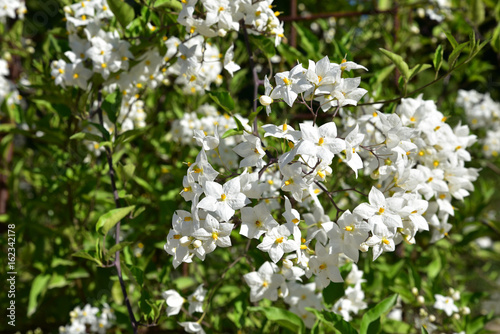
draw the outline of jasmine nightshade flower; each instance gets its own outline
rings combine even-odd
[[[437,294],[433,297],[435,297],[436,301],[434,305],[434,308],[441,310],[442,310],[449,316],[456,312],[459,312],[458,308],[454,303],[454,301],[452,297],[446,297],[442,295],[438,294]]]
[[[255,166],[259,168],[263,167],[265,163],[262,158],[266,155],[262,147],[260,138],[250,134],[245,133],[244,136],[245,141],[239,144],[233,149],[236,153],[244,158],[240,163],[239,168],[246,167]]]
[[[253,238],[258,239],[261,235],[275,227],[279,224],[274,220],[267,207],[264,201],[253,207],[245,207],[241,209],[241,221],[240,234],[248,238]]]
[[[285,252],[288,253],[294,251],[298,249],[297,243],[293,240],[289,240],[288,238],[291,234],[288,228],[284,225],[280,225],[271,229],[270,231],[266,233],[262,242],[256,247],[262,251],[268,252],[271,259],[274,263],[278,262],[282,257]]]
[[[197,289],[188,297],[188,301],[190,304],[188,309],[188,313],[192,315],[195,312],[203,313],[203,304],[207,291],[203,288],[203,284],[199,285]]]
[[[205,334],[205,332],[200,324],[196,322],[179,322],[178,324],[182,326],[187,333],[192,333]]]
[[[238,210],[245,206],[249,201],[245,195],[241,193],[239,176],[227,182],[222,186],[216,182],[206,181],[204,185],[204,192],[206,196],[198,203],[198,207],[209,212],[214,212],[223,221],[227,221],[232,218],[236,210]]]
[[[257,272],[253,272],[246,274],[243,276],[246,282],[249,286],[251,290],[250,295],[250,302],[256,302],[264,298],[274,301],[278,300],[278,290],[285,280],[283,276],[278,273],[279,269],[276,264],[269,262],[265,262],[258,270]]]
[[[232,44],[228,49],[224,57],[224,69],[226,69],[230,74],[233,78],[233,73],[239,70],[241,67],[237,64],[233,62],[234,54],[234,45]]]
[[[291,71],[287,71],[275,74],[276,83],[277,85],[271,93],[270,97],[274,99],[281,98],[291,107],[298,96],[301,93],[312,87],[311,83],[308,82],[304,74],[303,75],[304,70],[301,64],[294,66]]]
[[[167,290],[162,293],[162,297],[166,300],[167,308],[166,313],[167,311],[167,316],[176,315],[180,312],[181,309],[184,302],[186,301],[177,291],[173,290]]]

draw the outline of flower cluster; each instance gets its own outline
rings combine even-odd
[[[165,250],[174,257],[173,262],[175,267],[196,257],[202,260],[218,247],[231,247],[231,231],[239,228],[239,235],[260,241],[256,248],[267,253],[271,261],[263,264],[258,271],[243,276],[251,290],[251,300],[286,298],[291,290],[286,283],[314,278],[314,290],[322,290],[332,282],[342,282],[339,267],[343,258],[357,263],[360,251],[372,250],[374,260],[384,252],[392,252],[399,242],[415,243],[415,233],[434,227],[432,240],[436,241],[445,236],[451,227],[447,219],[454,214],[451,198],[462,200],[473,188],[472,182],[477,178],[477,170],[464,166],[471,157],[466,149],[476,141],[467,126],[450,127],[433,102],[421,99],[403,99],[395,114],[387,115],[375,109],[355,116],[340,108],[347,105],[355,105],[367,91],[359,88],[360,78],[342,78],[347,70],[365,68],[353,62],[331,63],[326,57],[317,63],[310,61],[307,70],[300,63],[290,71],[275,74],[276,86],[265,80],[266,93],[259,100],[269,108],[276,98],[292,106],[297,100],[317,116],[320,108],[325,112],[335,106],[344,127],[340,135],[335,122],[328,122],[319,126],[312,122],[301,122],[297,130],[286,123],[280,125],[266,124],[261,127],[264,136],[246,129],[243,135],[222,139],[220,129],[209,133],[194,132],[195,140],[202,148],[195,162],[189,164],[181,195],[191,203],[191,211],[177,210],[173,217],[173,226],[168,235]],[[349,185],[349,179],[342,180],[345,190],[327,190],[334,170],[340,169],[354,177],[370,175],[376,181],[367,194]],[[345,318],[365,307],[362,290],[356,284],[339,303]],[[220,153],[224,140],[232,140],[233,150],[243,159],[238,163],[243,172],[232,172],[228,165],[231,161]],[[210,126],[192,115],[180,121],[174,130],[184,134],[181,129]],[[341,208],[334,197],[339,191],[356,193],[351,199],[356,205],[352,210]],[[335,208],[335,219],[325,213]],[[319,104],[314,112],[313,101]],[[278,147],[273,152],[268,147]]]
[[[361,287],[361,283],[366,281],[362,278],[363,272],[357,268],[356,264],[353,264],[351,271],[346,278],[346,282],[350,285],[345,291],[345,295],[336,302],[333,307],[333,311],[334,313],[342,315],[345,321],[349,321],[353,318],[351,314],[357,315],[359,311],[367,308],[367,304],[364,301],[365,296],[364,292]]]
[[[182,306],[185,302],[189,302],[188,314],[191,315],[196,312],[203,313],[203,304],[207,292],[201,284],[188,298],[187,300],[182,297],[177,291],[173,290],[167,290],[162,293],[163,298],[166,300],[167,308],[167,316],[176,315],[182,310]],[[205,333],[203,329],[199,323],[195,322],[178,322],[184,328],[186,332],[191,333],[196,333],[203,334]]]
[[[17,105],[22,100],[22,96],[19,93],[15,84],[10,80],[8,78],[10,72],[8,63],[5,59],[0,59],[0,105],[7,99],[6,103],[9,106]]]
[[[86,304],[83,309],[78,306],[72,311],[70,313],[71,321],[71,325],[62,326],[58,329],[60,334],[76,334],[93,333],[102,334],[107,332],[113,325],[115,318],[113,311],[106,303],[101,311],[98,307],[93,307],[89,304]]]
[[[493,101],[488,93],[482,94],[474,90],[469,91],[459,90],[457,100],[456,102],[458,106],[464,109],[469,123],[472,129],[484,129],[486,132],[484,136],[481,140],[482,150],[485,156],[489,158],[498,156],[500,152],[500,103]]]
[[[12,19],[18,18],[19,19],[24,19],[24,15],[28,12],[27,11],[24,0],[0,0],[0,22],[5,22],[6,18],[8,17]]]
[[[192,34],[196,32],[205,37],[213,37],[217,36],[224,37],[229,31],[238,31],[240,28],[240,22],[248,28],[250,33],[254,34],[271,36],[275,36],[275,46],[279,44],[284,36],[283,24],[277,17],[280,13],[273,10],[273,0],[245,1],[241,0],[233,1],[225,0],[191,0],[187,1],[182,1],[183,8],[178,17],[178,22],[186,28],[186,31]]]

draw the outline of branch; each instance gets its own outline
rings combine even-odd
[[[134,334],[137,334],[138,324],[135,318],[128,296],[125,284],[123,280],[120,259],[120,251],[116,251],[115,256],[114,265],[117,269],[117,273],[122,291],[129,315]],[[115,181],[116,175],[113,165],[111,150],[108,146],[105,146],[107,160],[109,168],[109,173],[116,209],[121,207]],[[101,107],[102,103],[102,93],[99,88],[98,95],[98,102],[97,113],[99,118],[99,122],[102,128],[104,126],[103,116]],[[120,240],[120,232],[121,220],[116,224],[115,237],[115,243],[118,244]]]
[[[313,14],[301,16],[288,16],[280,17],[281,22],[282,21],[294,22],[301,21],[307,21],[325,18],[336,17],[334,18],[349,17],[354,17],[366,15],[385,14],[393,14],[397,9],[380,10],[374,9],[372,10],[361,11],[353,12],[339,12],[327,13]]]

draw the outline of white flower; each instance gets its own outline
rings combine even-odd
[[[435,297],[436,301],[434,305],[434,308],[441,310],[442,310],[449,316],[456,312],[459,312],[458,308],[454,303],[454,302],[453,298],[444,296],[439,294],[437,294],[433,297]]]
[[[204,192],[206,196],[198,204],[198,208],[200,208],[210,212],[214,212],[223,221],[227,221],[232,218],[236,210],[240,209],[250,202],[245,195],[241,192],[239,176],[225,183],[223,186],[215,182],[207,181],[204,185]]]
[[[162,297],[166,300],[167,308],[167,316],[175,315],[179,313],[185,300],[177,291],[173,290],[167,290],[162,293]]]
[[[234,55],[234,45],[232,44],[228,49],[224,57],[224,69],[226,69],[230,74],[232,77],[234,72],[238,71],[241,67],[233,61]]]
[[[248,273],[243,276],[246,282],[249,286],[251,290],[250,297],[250,302],[256,302],[264,298],[274,301],[278,300],[278,289],[285,281],[283,276],[276,273],[280,270],[276,265],[270,262],[265,262],[259,269],[257,272]]]
[[[196,322],[179,322],[179,325],[181,325],[187,333],[194,333],[205,334],[205,332],[200,324]]]
[[[268,252],[271,259],[274,263],[278,262],[282,258],[283,254],[297,250],[298,246],[294,240],[289,240],[288,237],[292,234],[286,225],[281,225],[271,229],[269,232],[267,232],[261,244],[258,245],[257,248],[263,251]]]

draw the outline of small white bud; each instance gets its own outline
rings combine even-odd
[[[193,243],[193,247],[195,248],[198,248],[202,246],[202,241],[197,239],[197,241],[196,239]]]
[[[184,236],[179,239],[180,244],[185,247],[189,246],[191,243],[191,239],[189,237],[185,236]]]
[[[453,313],[453,317],[455,320],[459,320],[460,318],[460,314],[459,313],[455,313],[454,315]]]
[[[284,259],[283,262],[283,267],[289,269],[291,269],[293,266],[293,262],[288,259]]]
[[[359,250],[362,252],[367,252],[369,250],[369,246],[365,243],[361,243],[359,247]]]
[[[432,322],[436,321],[436,317],[435,316],[431,314],[428,318],[430,322]]]
[[[427,317],[428,315],[427,311],[425,309],[421,308],[419,310],[419,315],[422,317]]]
[[[264,106],[268,106],[273,103],[273,99],[270,97],[266,95],[261,95],[259,98],[260,103]]]
[[[225,37],[227,33],[227,31],[223,29],[219,29],[217,32],[218,36],[221,37]]]
[[[418,296],[417,298],[417,302],[422,305],[425,303],[425,298],[422,296]]]
[[[460,292],[458,291],[454,291],[454,293],[452,295],[453,300],[456,301],[460,300]]]
[[[463,315],[467,315],[471,313],[471,311],[469,307],[465,306],[461,308],[461,312]]]
[[[418,289],[416,287],[412,287],[411,291],[414,296],[418,296]]]

